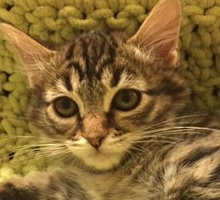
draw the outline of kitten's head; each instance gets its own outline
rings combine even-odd
[[[84,34],[56,50],[50,50],[41,45],[20,31],[6,24],[1,24],[0,27],[6,38],[20,58],[29,81],[29,85],[32,92],[32,99],[30,113],[33,122],[43,129],[47,137],[54,138],[58,146],[67,150],[84,166],[97,170],[109,170],[121,163],[127,154],[131,154],[134,147],[156,123],[174,117],[174,113],[183,108],[186,100],[184,96],[187,92],[184,81],[175,73],[175,68],[178,63],[178,44],[180,20],[180,6],[178,0],[161,0],[154,8],[135,35],[130,38],[118,33],[92,32]]]

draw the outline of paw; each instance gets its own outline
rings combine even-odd
[[[39,200],[37,197],[37,189],[33,187],[23,184],[21,183],[23,182],[17,183],[19,182],[13,183],[15,182],[8,182],[0,184],[0,200]]]

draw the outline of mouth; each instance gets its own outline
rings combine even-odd
[[[75,159],[81,161],[78,163],[76,160],[76,166],[79,164],[79,167],[82,167],[92,171],[102,172],[104,171],[108,171],[113,169],[120,165],[123,155],[123,153],[119,152],[114,152],[116,153],[110,152],[106,152],[102,150],[97,150],[93,148],[93,149],[88,150],[88,149],[83,151],[78,149],[78,151],[75,149],[71,151],[74,157],[78,159]]]
[[[75,142],[70,141],[65,143],[68,149],[75,159],[76,160],[75,165],[81,167],[79,168],[84,168],[90,170],[99,172],[108,171],[117,168],[121,163],[126,153],[126,149],[124,146],[111,145],[102,144],[99,148],[95,148],[86,142],[81,141],[83,142],[78,141],[77,143]]]

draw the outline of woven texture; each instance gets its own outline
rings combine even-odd
[[[0,20],[13,25],[26,32],[38,40],[59,43],[70,40],[74,35],[83,31],[104,29],[105,28],[118,29],[133,33],[140,25],[157,0],[12,0],[0,0]],[[201,108],[220,108],[220,11],[220,0],[182,0],[183,15],[180,46],[181,50],[181,70],[183,75],[190,81],[193,91],[193,101]],[[26,148],[34,143],[33,135],[37,133],[33,126],[24,120],[26,108],[28,104],[29,96],[25,77],[18,72],[19,67],[6,42],[0,39],[0,180],[13,176],[17,174],[23,175],[33,170],[39,170],[48,168],[48,160],[41,156],[37,156],[38,153],[32,148]]]

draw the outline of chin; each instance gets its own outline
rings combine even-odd
[[[122,160],[123,155],[121,154],[110,154],[99,152],[97,152],[92,155],[87,155],[84,157],[82,158],[81,156],[81,159],[87,167],[93,171],[101,171],[99,172],[109,171],[114,169],[118,167],[116,166],[119,166]]]
[[[66,146],[70,151],[71,153],[76,159],[75,165],[81,168],[84,168],[89,171],[98,172],[104,172],[112,170],[118,167],[121,163],[125,155],[126,150],[123,147],[123,149],[111,147],[107,147],[107,148],[102,147],[98,150],[89,145],[78,146],[70,145],[70,144]]]

